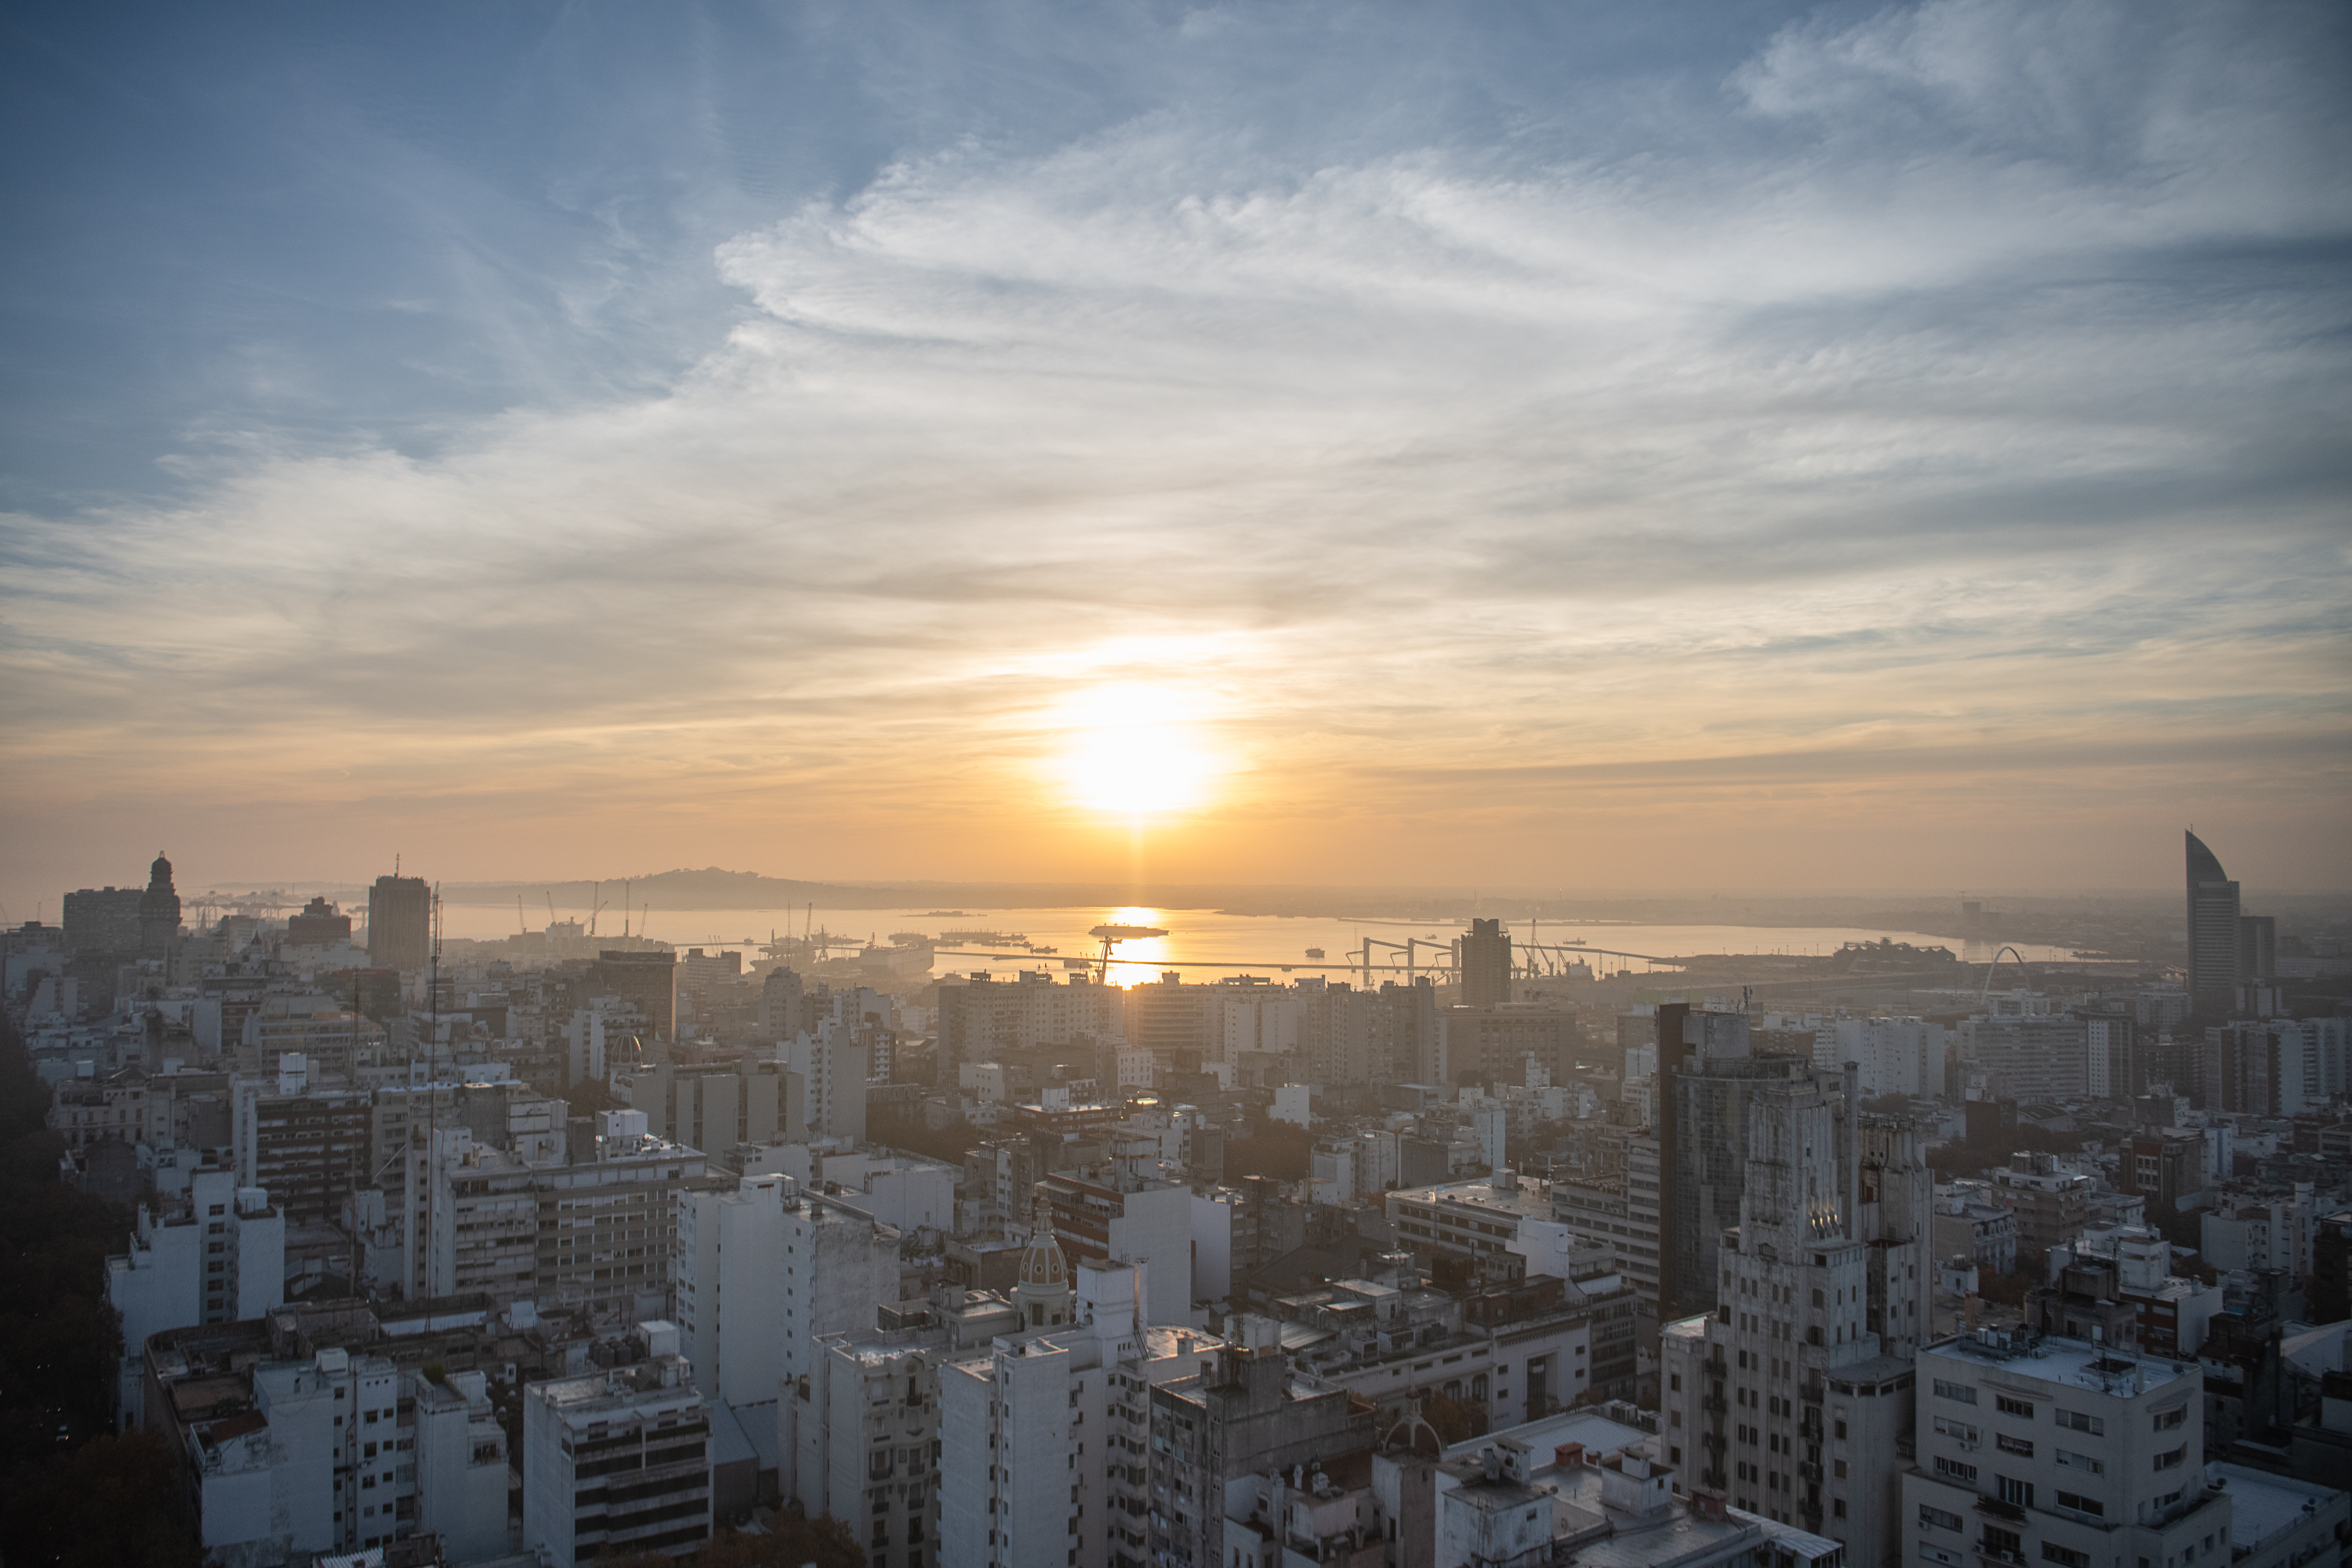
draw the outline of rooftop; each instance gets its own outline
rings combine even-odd
[[[1397,1201],[1461,1207],[1492,1214],[1496,1217],[1551,1219],[1552,1207],[1549,1186],[1541,1182],[1521,1181],[1508,1188],[1496,1187],[1493,1177],[1423,1188],[1396,1190],[1386,1195]]]
[[[2076,1386],[2126,1399],[2152,1393],[2187,1375],[2192,1369],[2186,1363],[2154,1355],[2116,1354],[2114,1347],[2083,1341],[2017,1331],[1987,1331],[1978,1335],[1958,1337],[1923,1348],[1922,1356],[1968,1365],[1972,1371],[2002,1373],[2011,1376]]]

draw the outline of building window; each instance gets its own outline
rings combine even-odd
[[[1842,1499],[1834,1499],[1832,1502],[1832,1517],[1842,1520],[1847,1518],[1847,1506],[1845,1500]]]
[[[2187,1414],[2186,1405],[2169,1410],[2156,1413],[2153,1418],[2154,1430],[2166,1431],[2179,1427],[2185,1422]]]
[[[2033,1418],[2036,1407],[2031,1403],[2002,1394],[1996,1394],[1996,1409],[2002,1414],[2028,1419]]]
[[[1977,1482],[1978,1471],[1975,1466],[1937,1455],[1932,1460],[1932,1468],[1937,1475],[1973,1486]]]
[[[2053,1543],[2045,1542],[2041,1546],[2042,1558],[2045,1562],[2059,1565],[2059,1568],[2090,1568],[2091,1556],[2087,1553]]]
[[[2185,1461],[2186,1449],[2184,1446],[2155,1457],[2153,1467],[2154,1470],[2160,1471],[2178,1467]]]
[[[2032,1483],[2008,1477],[1996,1477],[1999,1500],[2014,1506],[2032,1508],[2034,1500],[2034,1488]]]
[[[2059,1467],[2083,1470],[2094,1475],[2104,1474],[2104,1462],[2098,1458],[2057,1447],[2053,1452],[2055,1462]]]
[[[2104,1436],[2104,1421],[2101,1417],[2060,1409],[2054,1415],[2059,1426],[2096,1436]]]
[[[2095,1517],[2104,1517],[2104,1503],[2098,1500],[2071,1492],[2062,1490],[2055,1492],[2055,1500],[2058,1507]]]
[[[2031,1459],[2034,1453],[2034,1446],[2032,1442],[2004,1434],[1997,1434],[1997,1448],[2002,1453]]]
[[[1933,1383],[1933,1393],[1937,1397],[1973,1405],[1978,1403],[1978,1391],[1974,1386],[1936,1379]]]

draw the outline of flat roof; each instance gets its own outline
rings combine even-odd
[[[2341,1495],[2332,1489],[2235,1465],[2217,1463],[2208,1467],[2209,1476],[2226,1482],[2226,1493],[2232,1500],[2232,1548],[2259,1550],[2263,1543],[2302,1524],[2326,1519],[2331,1499]]]
[[[2114,1354],[2115,1347],[2053,1336],[2034,1338],[2021,1334],[2001,1335],[1994,1344],[1974,1336],[1964,1336],[1925,1347],[1921,1354],[1984,1373],[1995,1373],[2056,1384],[2067,1384],[2126,1399],[2154,1393],[2186,1375],[2187,1365],[2160,1356]],[[2014,1351],[2004,1348],[2013,1342],[2025,1348]]]
[[[1514,1189],[1496,1189],[1486,1177],[1471,1181],[1432,1187],[1393,1191],[1387,1195],[1392,1199],[1434,1205],[1457,1205],[1519,1218],[1533,1217],[1549,1219],[1551,1215],[1551,1201],[1549,1188],[1523,1180]]]

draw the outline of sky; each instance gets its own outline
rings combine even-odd
[[[10,920],[171,851],[186,888],[414,870],[445,879],[612,877],[709,864],[781,876],[1694,889],[2170,887],[2190,823],[2249,886],[2325,891],[2352,886],[2352,12],[2333,4],[2063,0],[1612,5],[512,4],[15,6],[0,23],[0,899]]]

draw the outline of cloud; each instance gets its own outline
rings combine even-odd
[[[0,627],[18,794],[126,789],[133,756],[171,754],[185,788],[236,793],[259,773],[299,796],[430,791],[452,770],[657,801],[722,752],[817,815],[1024,789],[1069,691],[1102,680],[1179,681],[1207,695],[1259,814],[1325,810],[1339,791],[1395,787],[1397,810],[1435,811],[1512,770],[1654,769],[1664,760],[1834,754],[1843,778],[1883,750],[1891,779],[1989,734],[2020,762],[2144,739],[2155,701],[2188,784],[2304,767],[2345,724],[2347,112],[2328,89],[2342,28],[2322,7],[1937,2],[1846,24],[1798,22],[1705,91],[1620,88],[1621,126],[1589,101],[1507,147],[1423,136],[1338,159],[1225,101],[1163,104],[1038,150],[958,137],[720,245],[713,263],[751,309],[660,396],[508,413],[434,456],[255,445],[183,504],[10,521]],[[1216,13],[1217,31],[1270,26],[1249,13]]]

